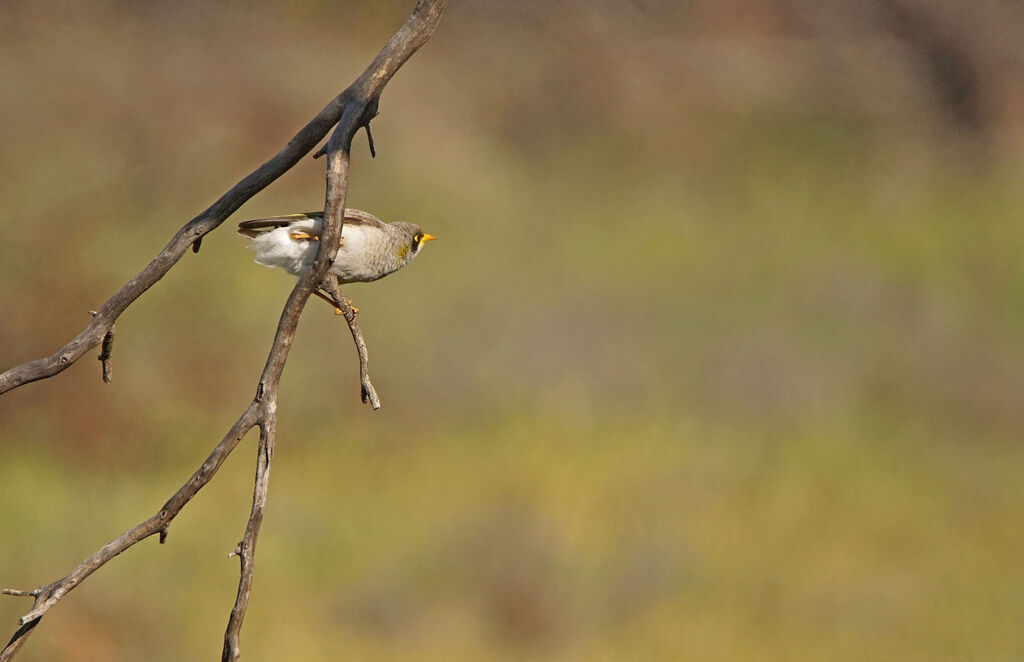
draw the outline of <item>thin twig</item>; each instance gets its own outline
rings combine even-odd
[[[365,131],[367,136],[369,151],[370,149],[371,158],[375,158],[376,155],[374,143],[371,131],[369,121],[365,125]]]
[[[328,160],[325,212],[320,244],[312,269],[298,280],[283,308],[272,345],[253,400],[199,468],[156,514],[108,543],[60,579],[32,591],[5,589],[4,594],[34,598],[32,609],[19,619],[19,627],[0,654],[0,662],[8,662],[21,648],[44,614],[81,582],[120,553],[155,533],[164,542],[170,522],[210,480],[248,431],[259,425],[261,431],[253,505],[245,534],[237,549],[242,566],[238,593],[225,634],[224,660],[237,660],[240,652],[238,639],[251,588],[256,538],[263,515],[276,430],[278,387],[302,310],[313,290],[325,283],[340,243],[351,143],[354,134],[376,114],[378,96],[393,75],[434,32],[447,0],[419,0],[412,14],[359,78],[332,101],[275,156],[237,184],[208,209],[185,225],[155,258],[102,306],[88,326],[54,355],[26,363],[0,374],[0,393],[61,372],[102,341],[101,357],[106,377],[115,319],[133,302],[175,265],[190,245],[196,250],[202,237],[220,225],[239,206],[294,165],[305,154],[337,123],[327,147]],[[349,322],[360,353],[361,377],[366,395],[365,348],[352,315]],[[377,400],[370,384],[371,405]],[[342,296],[343,310],[352,310]]]
[[[337,307],[346,319],[356,347],[360,369],[361,397],[363,403],[369,402],[373,410],[378,410],[381,406],[379,397],[370,379],[368,371],[368,355],[365,341],[358,323],[356,313],[341,290],[336,276],[331,272],[324,282],[324,287],[335,301]]]

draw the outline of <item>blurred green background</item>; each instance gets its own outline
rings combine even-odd
[[[382,97],[375,161],[357,136],[348,203],[392,220],[413,220],[438,237],[412,266],[379,283],[347,288],[360,308],[382,411],[360,405],[356,362],[346,326],[319,302],[307,309],[281,386],[279,440],[242,649],[246,660],[1007,660],[1024,658],[1024,367],[1024,15],[1017,1],[590,1],[453,1],[434,38],[399,72]],[[5,2],[0,22],[0,369],[51,353],[88,323],[88,315],[154,256],[181,225],[264,160],[357,75],[406,17],[414,2],[47,2]],[[292,278],[255,265],[233,223],[246,218],[322,208],[324,163],[308,158],[245,206],[119,318],[111,385],[103,385],[94,353],[58,377],[0,396],[0,586],[27,588],[53,580],[122,531],[151,515],[200,463],[251,398]],[[216,658],[236,588],[237,560],[228,560],[248,517],[256,445],[252,435],[171,527],[166,546],[147,539],[92,577],[47,616],[19,660],[171,660]],[[8,637],[29,601],[4,597],[0,613]]]

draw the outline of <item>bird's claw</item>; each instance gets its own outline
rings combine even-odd
[[[353,314],[359,314],[359,309],[354,305],[354,301],[351,299],[345,299]],[[342,308],[335,306],[335,315],[340,315],[344,314],[344,310]]]

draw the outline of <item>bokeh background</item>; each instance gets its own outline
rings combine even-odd
[[[438,237],[411,267],[377,284],[353,287],[384,408],[374,413],[359,402],[354,352],[344,323],[316,301],[305,312],[281,389],[279,441],[243,647],[246,660],[1007,660],[1024,658],[1024,213],[1024,12],[1015,0],[722,1],[453,0],[437,33],[387,87],[374,129],[378,158],[356,139],[349,203],[389,219],[413,220]],[[361,71],[407,15],[414,2],[47,2],[4,2],[0,23],[0,368],[49,354],[86,325],[89,314],[158,252],[178,228],[270,155]],[[55,579],[111,538],[152,514],[197,466],[250,400],[292,279],[256,265],[232,226],[240,219],[322,208],[324,163],[309,158],[247,204],[126,312],[118,323],[111,385],[91,355],[57,377],[0,397],[0,585],[25,589]],[[252,436],[172,525],[166,546],[150,538],[104,568],[48,615],[21,654],[23,660],[171,660],[216,658],[236,588],[237,560],[227,560],[248,518],[256,445]],[[4,597],[0,620],[11,633],[28,600]]]

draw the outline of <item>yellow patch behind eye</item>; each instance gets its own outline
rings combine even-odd
[[[409,247],[406,245],[402,245],[398,251],[398,256],[401,261],[407,258],[409,250]]]

